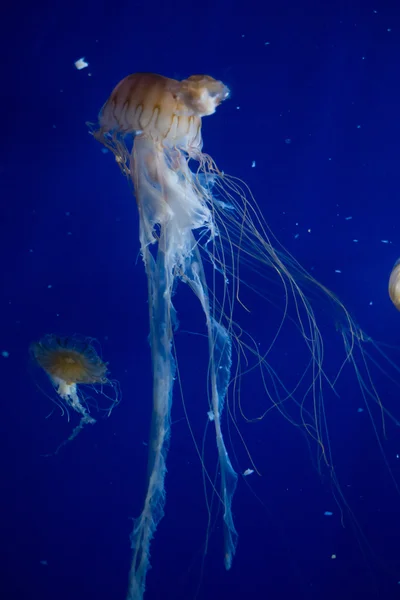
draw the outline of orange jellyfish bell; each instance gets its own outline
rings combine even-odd
[[[207,75],[194,75],[182,81],[171,79],[157,74],[147,73],[135,73],[124,78],[114,89],[101,111],[99,119],[100,128],[94,135],[100,142],[105,143],[104,134],[110,132],[123,134],[136,132],[142,133],[156,142],[187,148],[201,146],[201,117],[213,114],[220,103],[229,96],[229,89],[221,82]]]
[[[392,270],[389,280],[389,285],[388,289],[390,298],[395,307],[400,311],[400,259],[398,259],[395,264]]]
[[[53,382],[61,380],[67,385],[80,384],[86,384],[107,383],[107,366],[98,355],[93,347],[90,339],[64,338],[52,335],[47,335],[42,339],[31,346],[33,355],[39,365],[47,374]]]

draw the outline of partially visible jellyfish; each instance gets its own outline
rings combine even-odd
[[[174,340],[177,322],[173,299],[178,281],[186,283],[200,302],[205,319],[209,358],[208,377],[203,389],[209,405],[204,415],[214,424],[219,465],[220,490],[216,490],[214,477],[205,472],[205,481],[223,508],[224,558],[226,570],[231,567],[238,537],[232,517],[232,501],[237,483],[237,475],[231,463],[223,437],[221,419],[226,397],[230,393],[229,414],[241,440],[245,443],[237,425],[238,410],[249,421],[259,421],[272,409],[278,410],[287,420],[304,429],[318,447],[318,465],[325,462],[337,491],[336,497],[346,504],[334,471],[326,412],[323,399],[324,391],[336,393],[336,384],[346,365],[353,366],[364,402],[376,403],[382,415],[386,414],[371,378],[364,342],[369,340],[357,326],[342,303],[299,265],[274,237],[246,184],[220,171],[210,156],[202,152],[201,117],[211,115],[230,93],[222,82],[205,75],[196,75],[180,81],[149,73],[129,75],[117,85],[100,112],[98,127],[92,131],[94,137],[112,151],[122,172],[132,182],[139,212],[141,251],[148,279],[151,348],[153,375],[153,406],[147,491],[142,512],[135,522],[131,538],[133,552],[127,600],[142,600],[145,591],[146,575],[149,568],[150,542],[164,513],[166,463],[171,427],[171,409],[174,380],[179,378]],[[343,341],[339,338],[342,355],[332,374],[330,361],[324,358],[331,348],[331,336],[326,346],[314,309],[321,297],[329,307],[321,311],[323,330],[326,326],[325,314],[335,311],[334,322],[328,325],[334,336],[339,328]],[[245,321],[249,312],[261,303],[269,308],[262,311],[262,320],[270,319],[271,307],[279,313],[278,318],[270,322],[270,336],[260,349],[257,330],[253,335],[246,333]],[[258,371],[265,393],[262,402],[257,393],[249,410],[257,414],[247,416],[240,384],[245,376],[253,377]],[[275,366],[271,358],[278,338],[305,361],[304,372],[298,373],[279,351]],[[259,473],[249,451],[251,469]]]
[[[388,289],[390,298],[395,307],[400,311],[400,258],[395,263],[392,270],[389,280],[389,284]]]
[[[73,440],[87,424],[93,424],[97,421],[90,415],[90,406],[92,403],[97,410],[99,405],[93,402],[92,397],[80,390],[81,386],[91,386],[92,391],[106,398],[108,406],[105,410],[110,414],[111,410],[119,400],[119,391],[116,382],[109,380],[107,363],[103,362],[95,349],[93,338],[69,337],[62,337],[52,334],[47,334],[38,342],[32,343],[30,349],[33,358],[48,376],[57,394],[62,411],[66,411],[69,419],[69,408],[80,415],[80,421],[66,441],[57,448],[56,453],[68,442]],[[106,385],[112,389],[111,397],[103,391]]]

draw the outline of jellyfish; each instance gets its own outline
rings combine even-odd
[[[400,260],[397,260],[394,265],[389,279],[389,285],[388,289],[390,298],[395,307],[400,311]]]
[[[93,338],[83,338],[78,336],[70,337],[62,337],[52,334],[47,334],[40,341],[32,343],[30,348],[31,354],[39,367],[43,369],[49,378],[57,394],[62,412],[66,412],[69,419],[69,410],[75,411],[80,417],[80,421],[66,441],[62,442],[55,451],[56,455],[61,447],[74,439],[86,425],[97,422],[90,414],[90,398],[80,390],[81,386],[89,386],[98,393],[107,398],[110,403],[107,409],[108,415],[119,400],[118,385],[107,377],[108,370],[107,363],[104,363],[96,351]],[[104,393],[105,386],[110,386],[114,392],[112,397]]]
[[[338,298],[309,274],[275,238],[247,185],[220,170],[211,156],[203,152],[202,118],[212,115],[230,93],[227,85],[207,75],[193,75],[181,81],[150,73],[136,73],[128,76],[118,83],[101,110],[98,124],[90,127],[92,135],[112,152],[123,174],[132,183],[139,214],[139,240],[148,283],[153,408],[149,447],[147,488],[141,514],[135,521],[131,538],[132,558],[127,599],[142,600],[145,590],[147,573],[150,566],[150,543],[164,514],[166,463],[171,431],[171,412],[174,382],[179,376],[174,337],[178,328],[174,299],[179,281],[187,285],[201,305],[208,342],[208,380],[205,384],[205,414],[214,427],[218,462],[219,489],[211,476],[205,476],[222,510],[224,564],[228,571],[231,567],[238,540],[232,507],[238,477],[231,461],[222,428],[224,404],[246,450],[246,443],[237,424],[239,412],[247,422],[260,421],[271,410],[277,410],[314,440],[318,450],[318,464],[325,464],[339,493],[335,495],[345,502],[334,471],[328,427],[323,398],[324,389],[333,391],[347,364],[354,369],[365,402],[373,401],[384,414],[378,392],[371,381],[364,344],[366,337]],[[335,327],[341,334],[342,358],[332,374],[326,369],[324,337],[325,316],[321,327],[314,309],[316,298],[321,299],[333,310]],[[298,376],[287,367],[287,382],[279,373],[271,358],[279,337],[293,343],[286,328],[289,324],[290,336],[297,335],[300,355],[305,359],[305,370]],[[279,312],[262,351],[256,334],[249,334],[242,322],[253,309],[251,300],[257,300]],[[251,415],[243,400],[242,383],[245,377],[253,377],[256,371],[263,384],[264,398],[254,400],[260,412]],[[252,472],[260,473],[251,454],[247,452]],[[263,310],[263,319],[267,319],[271,311]],[[245,273],[255,275],[251,283]],[[297,411],[297,422],[291,406]]]

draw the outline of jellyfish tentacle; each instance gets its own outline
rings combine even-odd
[[[150,542],[164,513],[166,461],[170,432],[172,396],[176,365],[173,354],[173,327],[175,323],[175,312],[172,301],[173,289],[178,278],[188,283],[201,303],[205,315],[209,342],[211,395],[221,476],[221,497],[224,504],[225,566],[229,570],[236,547],[237,534],[233,524],[231,505],[237,478],[229,459],[222,435],[220,418],[230,374],[231,358],[231,344],[228,332],[212,318],[202,262],[193,230],[205,227],[212,230],[212,217],[205,198],[199,191],[184,154],[175,148],[162,147],[146,136],[140,135],[135,138],[130,169],[133,177],[140,218],[140,240],[148,281],[150,320],[150,342],[152,354],[153,384],[153,413],[149,452],[147,491],[141,516],[135,521],[131,539],[133,555],[129,581],[128,600],[142,600],[145,589],[145,578],[150,565]]]
[[[174,278],[167,254],[159,249],[156,262],[147,246],[143,254],[148,280],[148,285],[150,316],[150,342],[152,354],[153,378],[153,410],[148,459],[148,486],[143,509],[139,518],[135,520],[131,540],[133,555],[129,579],[128,600],[141,600],[145,590],[145,578],[150,565],[150,542],[158,525],[164,514],[165,492],[166,459],[169,445],[172,397],[173,385],[176,367],[172,352],[172,338],[171,299]]]
[[[232,466],[223,438],[221,424],[221,416],[228,386],[230,379],[232,360],[232,342],[228,332],[211,314],[208,294],[201,257],[196,243],[192,233],[193,245],[193,255],[188,258],[185,268],[186,282],[190,285],[201,304],[205,315],[208,335],[210,368],[209,373],[211,389],[211,399],[213,419],[215,427],[216,438],[220,471],[221,489],[221,498],[224,509],[224,560],[225,568],[229,571],[236,549],[238,535],[234,525],[232,513],[232,500],[236,489],[238,477]]]

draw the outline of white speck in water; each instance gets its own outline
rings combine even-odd
[[[86,62],[84,57],[81,58],[74,62],[74,64],[77,70],[81,70],[89,66],[90,65]]]
[[[247,476],[252,474],[253,472],[254,474],[254,470],[249,468],[245,470],[243,474],[243,476]]]

